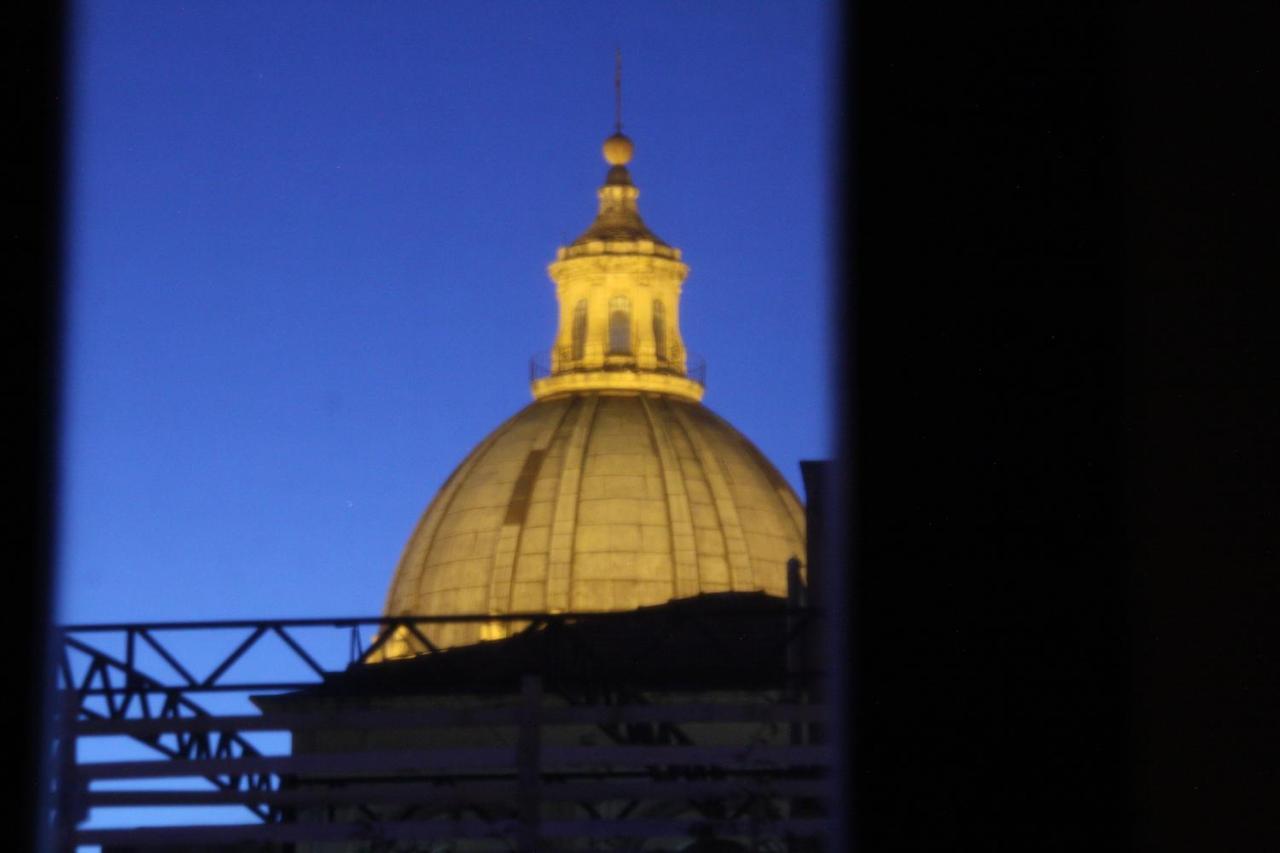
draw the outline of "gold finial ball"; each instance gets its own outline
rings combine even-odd
[[[606,139],[603,145],[603,157],[612,166],[623,166],[630,162],[633,155],[634,147],[630,139],[621,133],[615,133]]]

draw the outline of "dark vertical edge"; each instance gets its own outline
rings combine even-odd
[[[808,728],[810,741],[823,744],[830,750],[832,770],[827,779],[827,802],[836,806],[826,811],[830,822],[821,850],[830,851],[848,850],[848,810],[850,764],[848,702],[850,673],[849,662],[848,594],[844,578],[848,571],[847,530],[840,520],[845,517],[837,501],[841,500],[843,480],[838,460],[801,460],[800,465],[805,492],[806,536],[806,573],[805,604],[815,612],[814,630],[805,631],[802,649],[805,671],[817,674],[808,684],[810,699],[821,702],[826,711],[821,722]]]
[[[52,664],[50,624],[53,597],[60,363],[62,249],[61,203],[63,198],[66,103],[64,48],[68,7],[64,2],[52,1],[17,7],[9,17],[11,33],[6,54],[10,128],[8,255],[11,270],[3,287],[6,356],[3,362],[5,420],[11,432],[7,445],[12,465],[5,484],[8,570],[10,651],[15,694],[5,702],[7,757],[5,765],[14,783],[11,796],[21,821],[12,849],[41,850],[49,843],[46,818],[49,805]]]
[[[1280,4],[1224,3],[1201,8],[1124,3],[1123,115],[1125,266],[1128,318],[1126,349],[1127,505],[1133,560],[1134,849],[1169,851],[1280,849],[1280,669],[1275,632],[1280,605],[1280,289],[1280,83]]]
[[[844,305],[853,330],[846,361],[856,378],[845,417],[853,417],[851,613],[854,845],[859,852],[954,849],[1071,851],[1123,847],[1132,807],[1129,748],[1129,567],[1124,536],[1124,308],[1116,23],[1114,4],[940,4],[924,9],[885,0],[862,0],[850,21],[851,155],[856,163],[846,227],[844,283],[855,294]]]
[[[832,81],[825,158],[828,177],[825,203],[828,227],[827,357],[832,444],[830,461],[800,463],[806,492],[807,560],[815,573],[810,600],[819,614],[818,649],[821,697],[828,711],[825,724],[817,728],[832,754],[833,770],[829,779],[830,826],[824,850],[851,851],[854,838],[850,819],[855,819],[853,777],[856,758],[852,734],[853,680],[851,579],[853,562],[853,460],[856,454],[856,412],[851,354],[857,330],[852,321],[856,292],[850,285],[852,274],[851,188],[856,172],[856,109],[852,108],[856,84],[854,9],[852,4],[832,4],[827,37],[827,69]]]

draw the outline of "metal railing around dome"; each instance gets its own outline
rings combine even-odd
[[[657,368],[646,368],[644,372],[665,374],[687,378],[705,388],[707,371],[705,358],[692,353],[686,353],[686,370],[682,371],[671,362],[660,362]],[[544,354],[534,354],[529,361],[529,381],[532,382],[553,376],[550,357]],[[563,371],[564,373],[606,371],[616,370],[620,372],[637,370],[634,366],[614,366],[606,365],[587,369]]]
[[[541,682],[526,676],[518,703],[495,707],[290,713],[252,709],[247,697],[301,690],[353,671],[379,670],[384,664],[367,664],[397,631],[419,638],[423,659],[446,653],[430,640],[434,627],[459,623],[519,623],[525,632],[551,631],[617,617],[619,613],[517,613],[474,615],[135,623],[68,626],[57,629],[58,730],[55,822],[66,844],[171,845],[247,841],[317,841],[502,836],[531,849],[530,837],[557,838],[736,836],[821,838],[828,826],[823,800],[830,757],[820,740],[804,737],[787,744],[700,745],[684,731],[691,724],[748,722],[810,730],[828,723],[825,707],[796,693],[774,699],[668,703],[616,685],[543,703]],[[421,729],[425,726],[505,726],[521,733],[514,746],[398,751],[395,757],[369,753],[281,754],[253,740],[264,733],[327,730]],[[161,806],[235,806],[249,809],[256,823],[218,827],[181,824],[130,829],[78,825],[90,814]],[[655,634],[684,619],[695,631],[762,617],[759,610],[709,606],[698,611],[662,611],[646,616]],[[332,823],[298,822],[299,809],[384,807],[399,803],[401,818]],[[591,804],[619,800],[682,803],[695,817],[656,819],[602,811]],[[604,732],[612,742],[597,746],[539,746],[541,727],[587,725]],[[85,761],[81,747],[96,739],[129,739],[159,757]],[[789,627],[775,638],[788,655],[816,611],[791,605],[778,613]],[[581,820],[545,820],[537,816],[539,802],[570,802],[583,807]],[[616,660],[591,660],[592,646],[578,643],[588,671],[618,672]],[[334,787],[299,786],[297,779],[317,772],[349,780]],[[357,777],[394,766],[396,777],[362,785]],[[190,780],[185,787],[156,788],[147,781],[170,777]],[[482,817],[459,820],[459,807]],[[243,708],[227,706],[227,697],[240,697]],[[106,789],[132,780],[143,787]]]

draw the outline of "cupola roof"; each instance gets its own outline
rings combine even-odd
[[[639,191],[633,182],[627,166],[634,153],[634,143],[619,131],[607,138],[603,146],[604,158],[610,165],[603,185],[598,191],[599,206],[597,216],[585,232],[572,242],[572,246],[583,246],[595,242],[624,242],[649,241],[659,246],[669,248],[668,244],[656,236],[644,222],[639,213],[637,203]]]

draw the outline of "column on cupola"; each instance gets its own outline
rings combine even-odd
[[[653,234],[640,217],[637,205],[638,193],[627,168],[635,148],[628,138],[617,132],[604,142],[604,156],[610,167],[604,184],[598,191],[598,212],[590,227],[571,244],[558,249],[556,259],[548,268],[559,304],[559,325],[551,352],[551,376],[533,382],[535,397],[572,390],[651,390],[701,399],[701,387],[687,378],[687,357],[680,329],[679,297],[688,271],[679,251]]]

